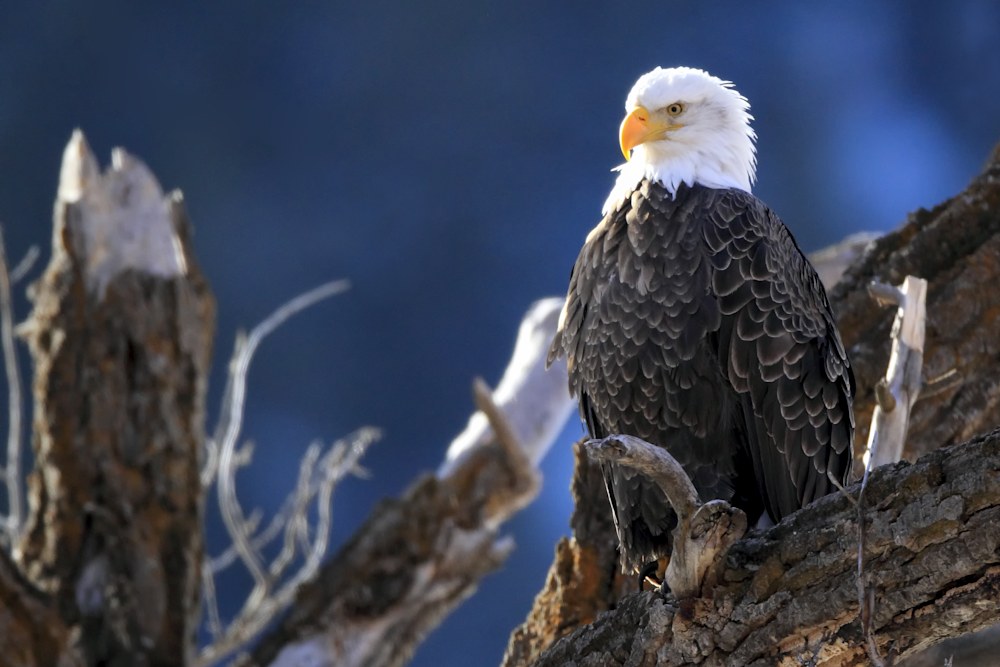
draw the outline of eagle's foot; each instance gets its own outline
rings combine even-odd
[[[660,561],[652,561],[643,566],[639,572],[637,579],[638,589],[641,591],[645,589],[647,583],[655,589],[660,589],[664,583],[660,571]]]

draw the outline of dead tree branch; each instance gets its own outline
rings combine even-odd
[[[891,332],[892,339],[890,357],[885,377],[880,380],[876,388],[876,405],[873,412],[868,442],[863,458],[865,466],[857,498],[858,518],[858,535],[856,588],[858,593],[859,614],[864,642],[869,659],[875,667],[884,667],[885,663],[879,651],[872,623],[875,611],[876,595],[870,584],[870,577],[865,567],[865,556],[867,539],[866,504],[866,490],[872,468],[899,462],[902,458],[910,412],[920,393],[922,382],[921,374],[925,336],[926,302],[927,281],[908,275],[899,288],[875,281],[869,284],[869,292],[881,305],[896,305],[897,309]]]
[[[869,288],[879,301],[897,306],[891,334],[892,341],[888,368],[876,391],[876,398],[865,456],[866,469],[896,462],[902,460],[910,412],[920,393],[923,382],[921,375],[925,342],[926,301],[927,281],[908,275],[898,289],[875,281]]]
[[[203,593],[212,642],[200,651],[194,665],[211,665],[248,642],[290,605],[299,585],[314,576],[326,554],[332,521],[331,501],[335,485],[355,471],[365,450],[378,436],[377,429],[365,429],[327,448],[317,444],[310,446],[300,464],[299,480],[284,506],[263,531],[258,532],[259,517],[245,514],[236,494],[236,474],[251,458],[249,445],[238,447],[246,393],[246,376],[256,351],[265,338],[293,315],[346,289],[347,281],[333,281],[308,291],[284,304],[246,335],[238,337],[231,364],[217,437],[206,441],[206,461],[201,474],[201,481],[206,490],[216,481],[219,507],[232,545],[220,557],[210,559],[202,571]],[[254,586],[235,617],[224,625],[218,611],[215,576],[238,561],[254,578]],[[278,555],[268,563],[261,550],[281,534],[284,538]],[[318,519],[310,525],[309,513],[314,506]],[[288,571],[299,556],[302,560],[294,571]]]
[[[512,359],[495,393],[477,381],[475,393],[479,411],[452,444],[437,476],[422,476],[400,499],[384,501],[345,547],[311,581],[300,588],[289,616],[239,665],[403,665],[422,638],[475,589],[480,579],[500,566],[514,545],[499,533],[502,523],[536,495],[540,478],[536,467],[572,408],[563,377],[544,374],[544,356],[554,331],[562,301],[550,299],[535,304],[523,319]]]

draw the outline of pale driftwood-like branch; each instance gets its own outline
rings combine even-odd
[[[561,428],[571,408],[564,371],[554,379],[544,373],[544,360],[562,302],[550,299],[533,305],[522,323],[512,359],[499,388],[492,393],[476,382],[476,401],[481,409],[448,450],[447,459],[437,474],[420,478],[400,499],[384,501],[351,540],[311,581],[301,587],[288,617],[238,665],[402,665],[428,631],[474,591],[480,579],[500,566],[514,545],[498,532],[503,521],[533,498],[538,488],[537,462]]]
[[[179,194],[165,196],[147,167],[118,148],[113,152],[111,168],[102,173],[81,132],[75,132],[65,151],[59,185],[51,261],[33,290],[34,309],[22,330],[34,360],[34,468],[29,477],[29,511],[24,531],[13,555],[30,583],[44,593],[71,631],[66,646],[79,651],[88,664],[143,665],[184,663],[193,656],[202,560],[201,494],[198,461],[204,430],[204,400],[214,318],[214,303],[188,245],[188,225]]]
[[[486,513],[486,525],[492,529],[497,527],[532,501],[541,489],[542,476],[529,457],[529,453],[516,434],[511,421],[495,401],[488,385],[480,378],[476,378],[473,383],[473,395],[475,404],[480,413],[486,417],[494,435],[496,445],[501,449],[510,469],[510,484],[507,488],[497,489]],[[445,478],[461,471],[461,463],[457,466],[451,467]]]
[[[658,485],[665,494],[678,517],[678,524],[672,534],[673,542],[665,582],[673,595],[679,599],[691,598],[701,594],[704,585],[714,585],[722,560],[730,547],[745,534],[747,526],[747,517],[743,512],[723,501],[715,500],[703,504],[693,484],[679,463],[664,449],[629,435],[613,435],[603,439],[590,441],[584,445],[593,459],[633,467]]]
[[[897,309],[891,332],[892,341],[889,361],[885,376],[880,382],[881,390],[876,390],[877,403],[873,413],[865,457],[866,468],[882,466],[902,460],[910,412],[921,392],[925,333],[927,281],[908,275],[898,289],[879,282],[872,283],[870,290],[880,302],[896,305]]]
[[[707,596],[682,602],[654,593],[634,593],[620,600],[616,609],[557,642],[534,663],[539,667],[573,664],[614,665],[782,665],[867,665],[858,619],[855,589],[856,509],[850,498],[835,493],[790,516],[772,529],[750,535],[730,548],[725,570]],[[886,466],[874,472],[868,488],[866,564],[880,594],[872,624],[881,653],[894,657],[909,656],[947,637],[984,628],[1000,620],[1000,607],[992,603],[1000,593],[1000,521],[1000,430],[968,444],[937,452],[912,465]]]
[[[565,359],[556,360],[547,370],[544,362],[563,302],[563,298],[551,297],[540,300],[531,306],[521,322],[512,356],[497,387],[493,393],[493,400],[502,412],[531,464],[537,467],[576,405],[568,394],[566,364]],[[450,444],[444,462],[437,473],[440,478],[447,477],[468,452],[484,445],[493,437],[492,428],[486,415],[481,410],[471,416],[466,427]]]

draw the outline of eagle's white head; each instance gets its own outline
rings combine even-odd
[[[626,116],[621,125],[620,143],[627,162],[618,168],[619,176],[604,207],[604,214],[615,208],[645,178],[659,182],[673,194],[682,182],[691,185],[696,183],[713,188],[738,188],[749,192],[755,178],[756,160],[754,143],[756,136],[750,125],[749,103],[731,84],[698,69],[683,67],[664,69],[658,67],[638,79],[626,99]]]

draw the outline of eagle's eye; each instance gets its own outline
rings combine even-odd
[[[681,114],[684,110],[684,104],[677,102],[675,102],[666,107],[666,110],[669,115],[675,117]]]

